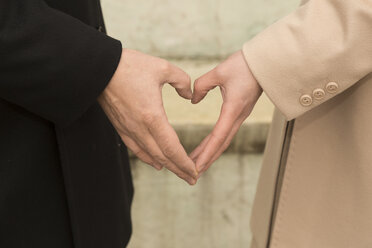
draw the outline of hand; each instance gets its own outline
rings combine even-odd
[[[256,81],[247,64],[241,51],[235,53],[215,68],[195,81],[192,103],[195,104],[201,101],[211,89],[219,85],[223,100],[220,116],[213,130],[189,156],[196,162],[197,169],[200,174],[209,168],[212,163],[226,150],[234,136],[243,122],[248,117],[257,101],[262,93],[262,89]]]
[[[163,105],[161,92],[163,84],[168,83],[172,85],[181,97],[188,99],[192,97],[190,77],[185,72],[166,61],[162,59],[154,57],[135,51],[127,49],[123,49],[122,56],[118,67],[111,81],[98,100],[108,117],[126,145],[138,158],[159,170],[164,166],[178,176],[192,185],[196,183],[197,173],[194,162],[190,159],[181,144],[174,130],[168,122]]]

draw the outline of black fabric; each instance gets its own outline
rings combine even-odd
[[[131,232],[130,207],[133,195],[133,187],[126,148],[97,102],[96,98],[105,88],[117,67],[121,54],[121,43],[96,29],[105,30],[99,0],[0,0],[0,247],[9,248],[37,247],[92,248],[104,247],[121,248],[127,245]]]

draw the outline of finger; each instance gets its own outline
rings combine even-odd
[[[212,132],[209,140],[202,153],[198,158],[196,162],[197,171],[201,171],[207,164],[211,159],[217,152],[222,145],[224,144],[230,133],[236,120],[238,119],[239,115],[235,106],[230,104],[224,103],[221,110],[221,114]]]
[[[195,164],[188,156],[186,152],[180,142],[178,137],[176,133],[172,127],[169,123],[164,112],[162,116],[154,120],[152,124],[148,126],[148,128],[155,141],[164,155],[168,159],[179,168],[186,173],[196,179],[198,173],[197,172]]]
[[[218,79],[216,75],[215,69],[214,69],[195,80],[194,85],[194,89],[192,99],[192,103],[195,104],[199,102],[206,96],[208,92],[217,86],[218,86]]]
[[[182,97],[189,100],[192,98],[191,81],[191,79],[189,75],[181,69],[174,65],[170,64],[170,72],[168,78],[168,83],[175,88],[178,94]]]
[[[206,166],[198,173],[200,174],[204,172],[209,169],[209,168],[221,155],[224,151],[228,148],[239,129],[241,125],[244,120],[242,121],[238,120],[234,125],[230,133],[224,143],[214,155],[211,160],[206,163]]]
[[[130,150],[142,161],[150,165],[155,168],[155,169],[160,170],[164,167],[163,166],[155,162],[148,153],[141,149],[139,145],[128,136],[123,134],[122,133],[121,137],[123,141]]]
[[[138,145],[151,156],[156,163],[162,165],[182,179],[189,183],[190,185],[194,185],[196,182],[195,178],[189,175],[183,171],[179,168],[163,154],[158,145],[149,132],[143,131],[143,128],[141,133],[133,134]]]
[[[217,160],[220,155],[227,149],[238,131],[243,123],[249,115],[251,111],[252,110],[248,111],[243,110],[237,120],[236,120],[230,133],[224,144],[221,146],[217,152],[207,164],[207,168],[208,167]]]
[[[190,153],[189,157],[195,162],[198,157],[204,149],[208,142],[211,135],[209,134],[208,136],[204,138],[200,144]]]
[[[147,142],[147,146],[146,144],[147,149],[150,149],[149,153],[154,157],[157,162],[161,164],[170,171],[172,172],[180,178],[184,180],[191,185],[194,185],[196,182],[196,178],[193,177],[183,171],[168,159],[164,156],[154,140],[152,139],[152,140]]]

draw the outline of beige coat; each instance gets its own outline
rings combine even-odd
[[[248,64],[265,92],[277,107],[267,145],[253,211],[251,224],[253,235],[252,248],[372,248],[372,242],[372,0],[309,0],[291,14],[271,26],[252,40],[245,44],[243,50]]]

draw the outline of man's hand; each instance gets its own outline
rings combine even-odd
[[[192,99],[192,103],[196,104],[202,100],[210,90],[219,85],[223,100],[220,116],[213,130],[189,156],[196,162],[197,170],[201,173],[208,169],[211,164],[226,150],[234,136],[243,122],[248,117],[261,94],[262,90],[250,70],[245,60],[241,51],[234,54],[214,69],[196,80],[194,86],[194,91]]]
[[[123,49],[121,60],[117,69],[109,84],[102,94],[99,98],[99,102],[103,108],[108,117],[126,145],[130,149],[143,161],[151,165],[159,170],[165,167],[192,185],[196,183],[197,173],[194,162],[188,157],[177,136],[167,119],[163,105],[161,92],[163,84],[168,83],[172,85],[181,97],[188,99],[192,97],[190,77],[185,72],[166,61],[162,59],[154,57],[135,51],[127,49]]]

